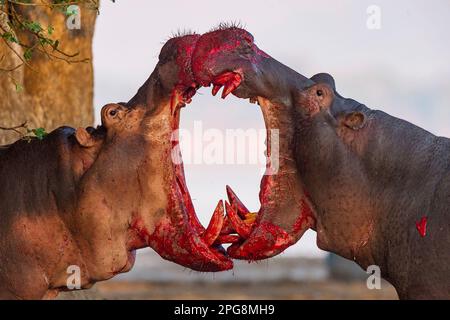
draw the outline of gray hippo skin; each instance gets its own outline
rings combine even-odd
[[[233,94],[239,97],[258,101],[263,113],[267,129],[279,129],[280,166],[277,174],[263,177],[260,194],[261,208],[255,222],[248,225],[250,230],[227,230],[223,233],[240,235],[240,240],[234,242],[228,249],[229,256],[237,259],[256,260],[268,258],[277,254],[296,242],[309,227],[316,231],[318,247],[352,260],[365,269],[371,265],[378,265],[384,278],[394,285],[401,299],[450,298],[450,139],[436,136],[412,124],[379,111],[370,109],[357,101],[338,95],[333,78],[327,74],[318,74],[309,79],[280,63],[256,47],[250,34],[240,28],[227,29],[210,33],[210,42],[225,50],[214,50],[214,55],[207,61],[196,61],[194,56],[194,63],[215,86],[223,84],[223,74],[229,79],[239,79],[233,85]],[[245,212],[244,206],[229,188],[230,202],[235,204],[228,207],[228,217],[234,221],[236,211]]]

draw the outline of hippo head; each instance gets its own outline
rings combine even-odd
[[[208,227],[204,229],[197,217],[185,181],[182,163],[179,158],[176,133],[179,123],[180,107],[197,90],[193,80],[189,78],[189,64],[193,46],[198,36],[192,35],[172,39],[166,43],[161,52],[157,66],[149,78],[128,103],[110,104],[104,106],[101,112],[102,125],[95,130],[78,129],[75,135],[79,143],[87,148],[98,148],[95,157],[87,164],[89,168],[82,177],[78,204],[78,225],[92,233],[83,237],[90,240],[84,243],[83,252],[90,252],[90,257],[85,259],[92,270],[107,264],[112,266],[111,274],[129,270],[133,266],[135,249],[150,246],[163,258],[198,271],[220,271],[232,268],[232,261],[224,255],[225,251],[215,241],[221,229],[224,218],[223,202],[219,202]],[[100,279],[105,277],[100,270],[98,275],[91,271],[91,277]],[[98,247],[94,243],[102,243]]]

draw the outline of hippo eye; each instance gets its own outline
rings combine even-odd
[[[109,113],[110,116],[115,116],[117,114],[117,110],[113,109],[114,110],[110,110]]]
[[[323,96],[323,91],[320,89],[316,91],[317,96],[320,96],[318,97]]]

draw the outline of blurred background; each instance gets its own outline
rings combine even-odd
[[[149,76],[157,62],[157,57],[164,42],[176,31],[191,30],[202,34],[222,22],[239,22],[254,35],[256,44],[273,57],[308,77],[320,72],[328,72],[334,76],[338,90],[343,96],[351,97],[374,109],[380,109],[395,116],[405,119],[438,135],[450,136],[450,42],[446,40],[450,29],[450,4],[447,0],[423,1],[347,1],[249,0],[245,1],[229,0],[225,2],[168,0],[158,2],[141,0],[112,2],[103,0],[96,25],[93,48],[94,59],[96,122],[101,107],[110,102],[128,101]],[[132,271],[95,286],[99,296],[107,298],[305,298],[382,298],[387,299],[396,298],[395,290],[388,284],[383,282],[381,290],[369,290],[366,286],[367,274],[353,263],[328,254],[318,249],[315,243],[315,232],[308,231],[298,243],[276,258],[255,264],[237,263],[234,271],[217,274],[196,273],[161,259],[151,250],[138,251],[136,265]],[[189,164],[185,166],[188,185],[200,220],[206,225],[218,200],[225,197],[225,185],[229,184],[251,211],[259,208],[258,194],[263,164],[219,165]],[[224,101],[210,95],[210,89],[204,88],[182,112],[181,128],[191,131],[196,121],[200,121],[204,129],[265,129],[260,108],[231,96]],[[183,153],[192,152],[190,145],[182,145]],[[374,13],[380,15],[375,27],[372,19]]]

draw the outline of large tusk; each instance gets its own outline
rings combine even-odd
[[[217,205],[214,211],[213,215],[209,224],[205,232],[202,237],[205,243],[209,246],[211,246],[216,240],[220,234],[223,225],[224,219],[224,211],[223,204],[222,200],[220,200]]]
[[[247,239],[250,234],[252,228],[248,225],[242,220],[241,219],[234,208],[232,208],[230,204],[226,201],[225,200],[225,204],[227,215],[234,229],[242,238]]]
[[[250,213],[250,212],[242,202],[237,196],[231,188],[231,187],[227,185],[226,188],[227,195],[230,203],[233,208],[237,208],[237,212],[241,218],[245,219],[247,214]]]

